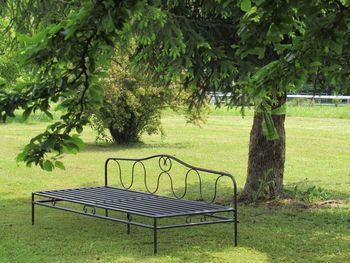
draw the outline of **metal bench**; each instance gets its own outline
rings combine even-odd
[[[118,222],[127,224],[127,233],[130,234],[130,229],[131,225],[153,229],[154,237],[154,254],[157,254],[157,231],[165,229],[224,223],[233,223],[234,227],[233,235],[234,239],[234,245],[237,246],[237,187],[234,177],[228,173],[215,171],[197,167],[188,164],[172,156],[171,155],[155,155],[144,158],[108,158],[105,163],[105,185],[103,186],[78,188],[35,192],[32,193],[32,223],[34,225],[35,205],[43,206],[62,210],[84,215]],[[232,182],[233,190],[232,203],[232,207],[224,206],[216,203],[218,182],[223,178],[229,178]],[[174,188],[173,175],[170,173],[175,163],[183,168],[185,172],[185,182],[182,194],[176,194]],[[213,195],[209,201],[204,201],[202,186],[202,179],[201,174],[209,174],[215,176]],[[192,200],[184,199],[188,191],[188,178],[194,174],[198,178],[199,200]],[[158,161],[157,168],[156,187],[152,191],[147,180],[147,171],[145,163],[152,160]],[[162,177],[168,177],[170,182],[170,189],[173,197],[164,196],[157,194],[160,188],[160,181]],[[117,171],[121,187],[114,187],[109,185],[108,173],[111,168],[110,162],[115,163],[114,167]],[[146,192],[137,191],[131,189],[135,182],[137,173],[141,173]],[[130,183],[126,185],[122,177],[122,164],[129,163],[128,174],[131,175]],[[177,222],[164,224],[160,224],[161,219],[168,218],[180,218],[185,217],[184,222]],[[136,221],[135,216],[151,218],[153,224],[148,224]],[[127,215],[125,219],[112,215],[115,213]]]

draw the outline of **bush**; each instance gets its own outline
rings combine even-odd
[[[118,58],[118,61],[114,60],[111,67],[109,77],[103,83],[104,87],[103,102],[102,107],[93,110],[91,120],[92,127],[98,132],[97,141],[101,141],[114,142],[118,144],[124,144],[140,141],[140,137],[143,133],[152,134],[160,134],[164,137],[164,131],[161,122],[161,112],[165,107],[169,107],[179,110],[186,101],[188,95],[175,85],[171,85],[167,88],[154,86],[150,85],[139,76],[131,73],[127,59]],[[197,124],[205,120],[205,113],[194,110],[186,112],[188,121]],[[110,137],[104,130],[109,129]]]

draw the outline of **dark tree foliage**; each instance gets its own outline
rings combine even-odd
[[[253,102],[256,109],[251,137],[247,185],[244,192],[249,196],[266,185],[267,180],[274,182],[268,186],[270,196],[278,195],[282,190],[285,144],[284,127],[285,101],[286,93],[294,90],[304,84],[309,76],[323,76],[323,81],[343,90],[337,89],[337,93],[346,92],[347,87],[336,83],[349,83],[350,21],[349,1],[345,0],[320,1],[316,0],[274,1],[270,0],[204,1],[138,1],[88,0],[72,2],[76,5],[67,7],[67,15],[59,18],[55,21],[45,21],[47,26],[39,28],[31,38],[21,38],[25,47],[23,62],[32,65],[33,81],[0,95],[0,114],[3,119],[12,115],[16,109],[22,108],[28,116],[34,109],[49,113],[51,102],[59,102],[66,111],[59,122],[53,124],[43,133],[34,138],[18,158],[28,164],[34,163],[51,169],[53,154],[61,154],[70,149],[78,149],[80,141],[71,135],[74,129],[80,132],[87,121],[85,114],[86,105],[102,102],[102,88],[99,81],[102,68],[107,68],[115,46],[129,47],[132,40],[137,47],[133,57],[134,67],[156,85],[164,86],[179,83],[192,94],[192,107],[200,107],[208,92],[222,92],[229,94],[228,105],[248,105]],[[19,29],[16,17],[23,15],[20,8],[8,8],[5,4],[4,14],[12,19],[14,25]],[[41,1],[5,1],[16,6],[31,3],[38,6]],[[268,157],[276,160],[260,165]],[[30,16],[39,17],[34,11]],[[11,13],[11,9],[19,12]],[[265,149],[256,145],[264,145]]]

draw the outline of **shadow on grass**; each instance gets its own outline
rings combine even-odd
[[[342,206],[334,208],[319,208],[303,209],[291,206],[239,205],[238,211],[239,221],[239,240],[238,247],[233,247],[233,229],[231,224],[216,225],[179,229],[164,230],[159,232],[159,253],[158,257],[153,257],[153,234],[151,230],[132,226],[131,236],[126,235],[126,226],[112,222],[73,214],[43,207],[36,207],[36,225],[30,226],[30,199],[3,200],[1,207],[3,217],[0,217],[0,230],[3,234],[0,245],[4,249],[3,256],[4,262],[36,262],[40,261],[83,262],[97,261],[110,262],[163,262],[167,261],[184,262],[317,262],[346,262],[350,253],[349,242],[350,236],[349,229],[350,225],[349,206]],[[195,193],[198,189],[195,183],[188,186],[188,193]],[[233,189],[229,187],[222,187],[222,193],[227,196]],[[140,223],[148,220],[136,219]],[[179,188],[179,193],[184,190]]]
[[[140,149],[149,149],[164,148],[181,149],[185,149],[191,147],[191,143],[151,143],[147,144],[142,142],[136,142],[138,143],[123,144],[119,145],[110,143],[110,144],[105,143],[107,144],[86,143],[85,146],[84,151],[91,152],[114,152],[119,150]]]

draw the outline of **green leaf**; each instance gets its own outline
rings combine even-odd
[[[0,77],[0,87],[6,85],[6,80],[5,79]]]
[[[53,165],[51,161],[47,160],[43,163],[43,167],[42,168],[46,171],[52,171],[53,169]]]
[[[103,100],[103,91],[101,87],[97,85],[92,85],[89,89],[89,94],[91,98],[92,102],[92,103],[101,104]]]
[[[242,0],[240,7],[242,11],[247,12],[251,9],[251,1],[249,0]]]
[[[111,10],[108,10],[108,15],[106,16],[105,17],[103,21],[102,20],[102,24],[104,28],[107,32],[112,32],[114,29],[114,23],[113,18],[111,14]]]
[[[31,113],[33,109],[33,107],[31,107],[27,108],[23,113],[22,116],[24,120],[27,120]]]
[[[197,44],[197,49],[202,48],[208,49],[211,50],[212,48],[208,42],[201,42]]]
[[[56,161],[55,163],[55,167],[59,168],[60,169],[65,170],[65,167],[61,161]]]
[[[70,141],[74,143],[74,144],[78,146],[79,149],[82,149],[84,147],[84,143],[79,137],[79,135],[75,134],[70,138]]]
[[[62,144],[64,152],[69,153],[77,154],[75,153],[79,152],[79,150],[83,149],[84,145],[83,141],[79,138],[77,134],[74,135],[66,139],[65,140],[63,144]]]
[[[279,136],[273,121],[271,113],[264,110],[262,114],[263,114],[262,126],[263,134],[267,140],[271,140],[270,141],[279,139]]]
[[[283,38],[283,33],[282,35],[278,27],[273,23],[270,26],[268,31],[266,35],[266,39],[272,42],[278,42],[282,40]]]
[[[76,27],[74,26],[71,27],[66,29],[62,32],[65,36],[64,40],[66,41],[70,39],[74,34],[76,30]]]
[[[48,111],[44,111],[45,115],[46,115],[51,119],[53,119],[53,115]]]
[[[62,145],[63,153],[73,154],[77,154],[78,153],[78,149],[76,148],[74,144],[73,145],[71,144],[64,144]]]
[[[27,35],[16,32],[16,39],[22,44],[26,44],[26,43],[31,41],[31,38],[28,36]]]
[[[25,157],[25,153],[23,152],[22,152],[18,154],[16,158],[16,162],[20,162],[24,161]]]
[[[322,66],[322,63],[319,61],[313,61],[315,62],[310,63],[310,67],[318,67]]]
[[[286,114],[287,104],[283,104],[283,105],[279,107],[272,110],[271,113],[273,115],[284,115]]]
[[[80,134],[83,130],[82,126],[77,126],[76,129],[76,131]]]

